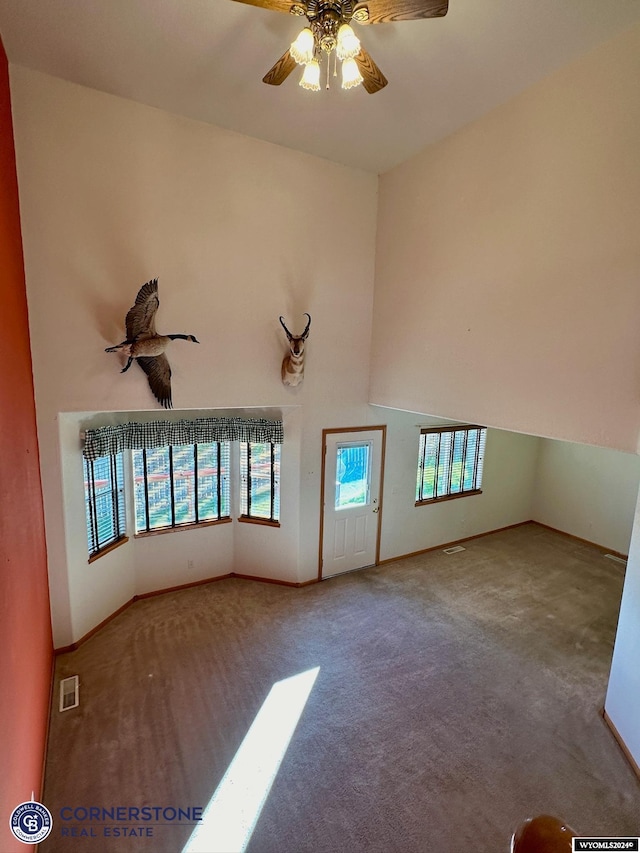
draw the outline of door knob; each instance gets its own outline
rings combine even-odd
[[[374,513],[378,513],[379,511],[379,507],[377,507],[371,511]]]

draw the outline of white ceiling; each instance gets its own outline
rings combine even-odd
[[[450,0],[447,17],[358,27],[360,40],[389,80],[389,86],[372,96],[360,88],[344,92],[335,82],[329,91],[308,92],[298,87],[298,69],[278,88],[261,83],[263,75],[286,50],[302,26],[299,18],[227,0],[0,0],[0,32],[10,61],[90,87],[372,172],[383,172],[503,102],[561,66],[640,20],[640,0]]]

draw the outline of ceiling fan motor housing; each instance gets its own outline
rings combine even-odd
[[[342,2],[337,2],[330,0],[309,0],[306,13],[308,19],[317,44],[328,54],[337,47],[338,31],[341,25],[350,23],[353,16],[353,3],[349,0]]]

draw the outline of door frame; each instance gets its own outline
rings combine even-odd
[[[323,554],[324,518],[326,451],[326,440],[329,435],[335,434],[380,431],[381,437],[380,477],[379,498],[379,507],[376,540],[375,560],[374,565],[378,565],[380,560],[381,522],[383,510],[384,477],[385,467],[386,435],[387,425],[375,425],[371,426],[360,426],[322,429],[322,451],[320,493],[319,553],[318,558],[318,581],[322,581]]]

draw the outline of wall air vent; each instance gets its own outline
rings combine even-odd
[[[60,685],[60,697],[59,710],[64,711],[79,706],[79,677],[76,675],[61,680]]]
[[[453,554],[461,552],[467,550],[462,546],[458,545],[445,549],[443,549],[443,552],[447,554]]]

